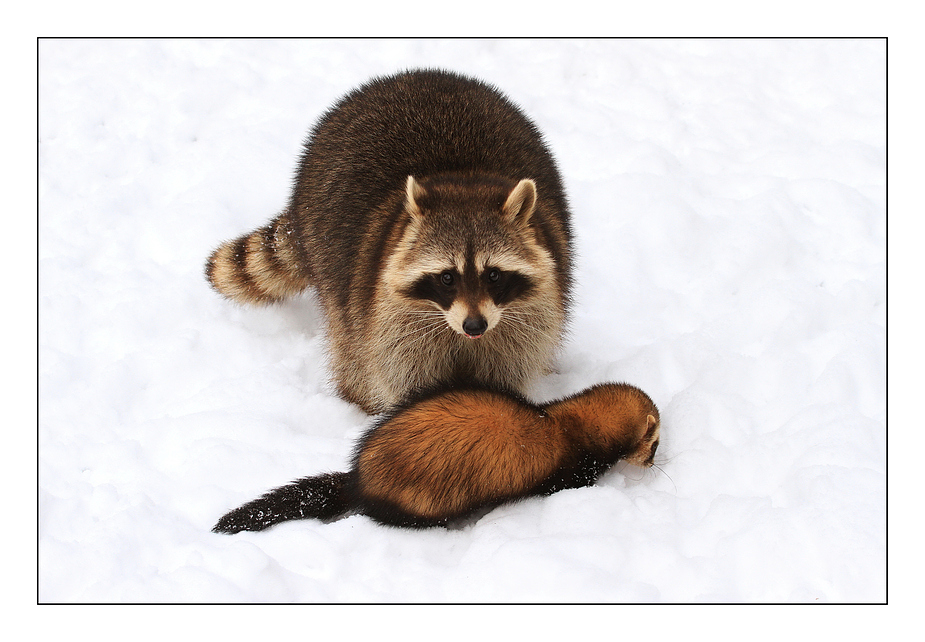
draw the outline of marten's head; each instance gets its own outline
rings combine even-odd
[[[643,467],[652,467],[655,454],[659,444],[660,423],[657,410],[653,405],[654,414],[647,414],[645,428],[640,430],[642,435],[637,442],[635,449],[631,455],[625,457],[625,461]]]
[[[608,459],[621,459],[638,466],[651,467],[659,442],[660,419],[658,409],[646,393],[636,387],[623,383],[606,383],[594,386],[578,394],[549,406],[547,410],[559,419],[573,437],[587,449]]]

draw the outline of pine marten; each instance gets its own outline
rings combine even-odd
[[[546,495],[562,489],[592,485],[601,473],[621,459],[642,467],[651,466],[659,441],[660,421],[657,407],[645,393],[629,384],[599,384],[580,393],[546,405],[534,405],[515,393],[486,388],[445,388],[420,395],[375,423],[358,441],[349,472],[329,473],[305,478],[275,490],[224,515],[212,530],[230,534],[245,530],[262,530],[282,521],[310,518],[329,520],[351,512],[363,514],[383,524],[410,527],[444,526],[480,510],[533,495]]]

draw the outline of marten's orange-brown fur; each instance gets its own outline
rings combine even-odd
[[[651,466],[659,441],[660,422],[657,407],[643,391],[626,384],[603,384],[545,406],[534,405],[513,394],[489,389],[447,389],[424,395],[381,420],[359,440],[349,473],[335,473],[302,479],[228,513],[212,530],[231,533],[243,530],[260,530],[281,521],[312,517],[328,519],[354,510],[382,523],[401,526],[433,526],[468,516],[476,510],[525,497],[593,484],[600,474],[621,459],[643,467]]]

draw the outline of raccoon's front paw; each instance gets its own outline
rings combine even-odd
[[[261,531],[283,520],[280,516],[272,511],[264,500],[256,500],[229,512],[220,519],[213,528],[211,532],[233,534],[243,531]]]

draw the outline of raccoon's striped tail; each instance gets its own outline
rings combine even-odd
[[[241,303],[260,304],[279,302],[304,290],[310,283],[296,247],[287,213],[283,213],[267,225],[237,239],[223,244],[212,253],[205,266],[206,277],[213,287],[225,297]]]
[[[258,499],[252,501],[224,515],[213,528],[212,532],[233,534],[244,530],[253,531],[260,531],[284,521],[313,518],[324,520],[332,519],[346,513],[351,507],[347,492],[348,473],[327,473],[317,476],[304,478],[282,487],[270,491]]]

